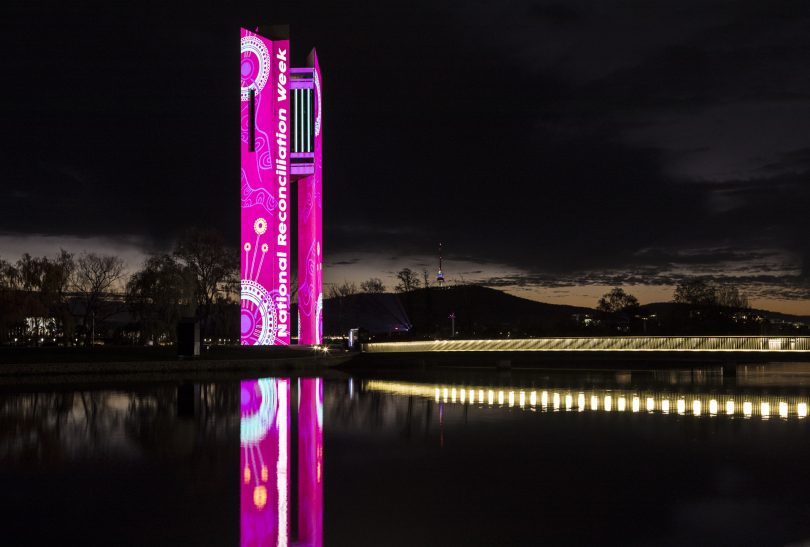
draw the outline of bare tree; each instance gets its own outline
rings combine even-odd
[[[701,306],[708,306],[715,305],[717,301],[716,289],[704,279],[700,278],[689,278],[678,283],[674,292],[673,300],[677,303]]]
[[[108,255],[99,255],[95,253],[84,253],[77,260],[73,283],[75,292],[79,293],[84,305],[83,325],[87,328],[90,319],[95,317],[102,309],[103,298],[108,295],[113,289],[117,288],[123,277],[124,263],[122,259],[116,256]],[[107,307],[101,317],[105,318],[118,310]]]
[[[737,309],[745,309],[749,308],[749,304],[747,296],[739,290],[736,286],[730,285],[724,285],[717,288],[716,293],[716,301],[719,306]]]
[[[239,257],[236,250],[225,245],[225,241],[219,233],[212,230],[206,230],[194,228],[185,232],[177,243],[174,253],[191,274],[195,284],[195,292],[198,308],[198,316],[202,319],[204,332],[208,330],[208,320],[211,314],[213,303],[219,298],[226,297],[235,293],[233,289],[238,280]]]
[[[19,288],[19,271],[13,264],[0,258],[0,289],[10,290]]]
[[[386,288],[382,281],[378,278],[374,277],[360,283],[360,287],[361,291],[365,293],[385,293]]]
[[[157,255],[149,258],[141,270],[133,274],[127,284],[126,302],[135,318],[141,323],[142,340],[157,343],[164,338],[173,341],[175,328],[183,311],[183,307],[193,300],[193,289],[181,265],[170,255]]]
[[[33,257],[26,252],[18,261],[16,267],[6,263],[2,268],[5,272],[0,274],[5,279],[4,283],[11,289],[22,291],[16,305],[26,316],[43,318],[53,317],[62,323],[68,341],[72,333],[73,318],[69,311],[67,303],[67,294],[75,267],[73,254],[61,249],[57,258]],[[44,324],[36,327],[44,329]]]
[[[19,321],[23,318],[23,312],[19,304],[20,297],[19,290],[19,277],[17,268],[12,264],[0,258],[0,343],[6,342],[8,337],[9,327],[12,323]]]
[[[397,273],[396,276],[399,282],[395,289],[398,292],[408,292],[412,290],[420,288],[420,282],[417,273],[409,268],[404,268]]]
[[[328,294],[329,298],[344,298],[358,293],[357,287],[355,283],[344,280],[343,284],[336,285],[334,284],[329,287]]]

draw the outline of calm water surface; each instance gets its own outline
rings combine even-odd
[[[707,372],[636,373],[622,372],[581,373],[444,371],[430,374],[343,378],[251,378],[238,381],[73,386],[69,388],[0,388],[0,545],[476,545],[548,544],[557,545],[787,545],[810,541],[810,376],[786,366],[749,370],[731,379]]]

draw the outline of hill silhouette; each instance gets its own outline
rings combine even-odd
[[[544,303],[513,296],[498,290],[480,286],[468,285],[443,288],[434,287],[395,294],[357,294],[339,298],[326,299],[324,303],[325,331],[327,335],[344,334],[349,328],[362,327],[376,333],[408,331],[411,335],[435,335],[445,337],[450,335],[451,326],[450,313],[456,314],[455,327],[458,334],[466,337],[479,336],[486,337],[517,336],[540,332],[557,333],[571,329],[576,323],[574,315],[594,314],[594,310],[582,307]],[[392,298],[399,301],[401,312],[393,312]],[[374,309],[380,312],[378,316],[374,317]]]
[[[650,303],[642,306],[633,315],[604,313],[588,307],[544,303],[508,294],[499,290],[475,285],[419,289],[404,293],[358,294],[324,300],[324,332],[328,335],[345,335],[350,328],[362,327],[377,335],[387,334],[395,337],[416,338],[434,337],[445,338],[452,336],[450,314],[455,314],[456,337],[513,338],[537,336],[581,336],[647,334],[654,335],[709,334],[745,334],[808,333],[809,316],[797,316],[764,310],[736,310],[716,308],[703,308],[669,302]]]

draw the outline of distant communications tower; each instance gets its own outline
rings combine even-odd
[[[436,280],[439,288],[444,288],[444,275],[442,269],[442,245],[443,244],[439,243],[439,268],[437,274]]]

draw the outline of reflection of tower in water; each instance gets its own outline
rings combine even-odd
[[[298,380],[266,378],[241,382],[240,469],[241,547],[277,546],[294,544],[320,547],[323,543],[322,518],[323,399],[322,380],[318,378],[303,378]]]

